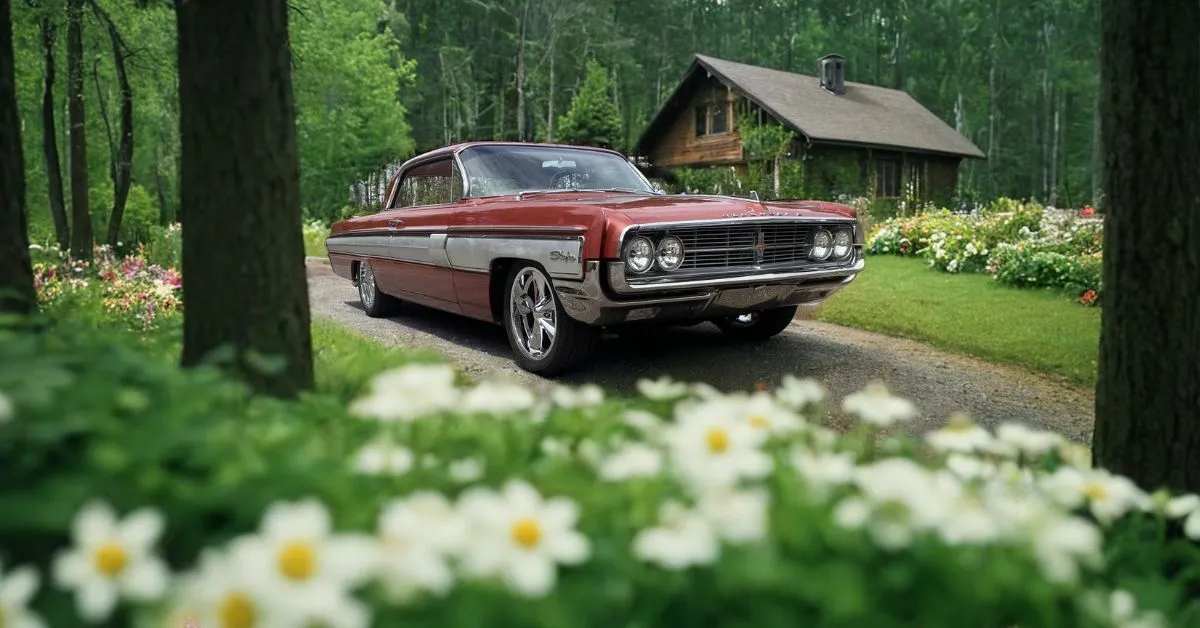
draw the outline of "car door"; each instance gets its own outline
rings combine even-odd
[[[445,240],[458,198],[461,194],[461,179],[451,156],[447,155],[408,166],[400,176],[382,217],[386,219],[389,231],[388,249],[389,259],[382,277],[377,278],[382,289],[399,297],[443,309],[458,311],[450,269],[445,253]]]

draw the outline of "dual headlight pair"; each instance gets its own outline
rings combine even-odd
[[[673,236],[667,236],[661,239],[656,247],[651,240],[645,237],[637,237],[630,241],[625,247],[625,262],[628,269],[635,273],[643,273],[651,269],[657,263],[658,267],[665,271],[674,271],[680,267],[684,259],[684,247],[681,240]]]
[[[835,234],[825,229],[820,229],[815,235],[809,257],[817,262],[832,259],[838,261],[845,260],[853,253],[853,237],[851,231],[845,229],[837,230]]]

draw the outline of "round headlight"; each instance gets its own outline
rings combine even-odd
[[[654,247],[649,239],[642,237],[638,237],[629,242],[625,251],[625,262],[628,269],[635,273],[643,273],[647,271],[652,267],[654,260]]]
[[[673,236],[667,236],[661,240],[657,248],[657,255],[656,259],[659,267],[666,271],[673,271],[678,269],[682,264],[684,257],[684,247],[682,241]]]
[[[847,257],[853,252],[852,241],[852,237],[849,231],[841,230],[834,236],[833,245],[833,257],[837,259],[842,259]]]
[[[822,229],[815,234],[813,242],[813,246],[810,252],[810,257],[815,260],[823,260],[829,257],[832,248],[833,240],[832,234],[828,230]]]

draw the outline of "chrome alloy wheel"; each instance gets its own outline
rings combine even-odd
[[[545,358],[553,348],[556,334],[556,318],[557,308],[553,290],[548,280],[539,269],[531,266],[521,269],[514,277],[509,291],[510,305],[510,317],[509,324],[518,349],[529,358],[539,360]]]
[[[373,307],[374,303],[376,290],[374,274],[369,262],[364,261],[360,263],[358,274],[358,289],[360,300],[365,308],[369,310]]]

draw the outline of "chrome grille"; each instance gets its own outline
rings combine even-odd
[[[780,223],[702,226],[669,228],[658,233],[678,237],[684,244],[685,258],[680,270],[720,269],[734,267],[749,267],[800,262],[805,260],[811,246],[813,234],[821,225],[810,223]]]

